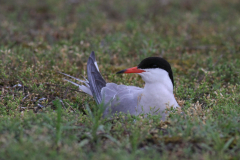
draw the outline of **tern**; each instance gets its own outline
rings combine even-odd
[[[94,52],[92,52],[88,60],[87,65],[87,73],[88,79],[82,80],[74,77],[67,74],[63,73],[62,74],[85,84],[86,85],[81,85],[67,79],[63,79],[79,87],[79,89],[89,95],[93,96],[97,104],[103,104],[106,108],[103,114],[103,117],[116,114],[121,112],[128,113],[132,115],[149,114],[158,114],[162,115],[161,120],[165,120],[165,119],[168,114],[166,110],[167,107],[171,107],[175,108],[179,106],[174,96],[173,92],[174,86],[174,82],[172,70],[170,65],[165,59],[158,57],[149,57],[142,60],[138,66],[130,68],[117,72],[119,74],[136,73],[141,76],[145,84],[144,88],[140,88],[135,86],[120,85],[113,83],[106,83],[106,82],[100,73],[95,56]]]

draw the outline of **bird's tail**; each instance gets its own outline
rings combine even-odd
[[[82,80],[69,75],[61,72],[59,72],[59,73],[71,78],[76,80],[85,84],[86,85],[81,85],[74,82],[70,80],[64,78],[62,79],[71,83],[76,86],[78,86],[80,91],[84,91],[83,92],[88,94],[92,96],[92,93],[90,89],[89,82],[86,78],[82,77],[86,80]]]
[[[74,82],[64,78],[64,80],[65,80],[71,83],[76,86],[78,86],[80,90],[92,96],[94,96],[95,100],[98,104],[100,104],[102,100],[102,97],[101,92],[102,88],[106,86],[106,82],[105,81],[101,75],[99,71],[99,69],[96,61],[94,52],[92,50],[92,52],[88,60],[87,65],[87,69],[88,81],[85,77],[84,79],[86,80],[82,80],[69,75],[61,72],[60,73],[66,76],[74,79],[85,84],[86,85],[80,85]]]

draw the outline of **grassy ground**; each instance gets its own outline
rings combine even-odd
[[[0,12],[0,159],[118,159],[202,159],[240,159],[240,87],[239,83],[240,65],[240,23],[239,14],[240,2],[236,0],[178,0],[154,0],[150,1],[136,0],[99,0],[47,0],[41,1],[33,0],[1,1]],[[150,116],[144,119],[139,116],[126,119],[120,116],[112,120],[101,119],[101,106],[96,106],[93,99],[78,91],[76,87],[62,80],[63,76],[57,73],[61,71],[76,77],[86,76],[86,63],[91,50],[95,51],[101,72],[107,81],[122,84],[143,86],[143,81],[136,75],[115,75],[116,71],[137,65],[141,59],[150,56],[162,56],[170,62],[174,71],[175,87],[174,92],[186,115],[181,114],[177,111],[171,114],[167,121],[161,123],[158,116]]]

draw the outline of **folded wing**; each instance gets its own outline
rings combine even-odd
[[[104,103],[107,107],[107,109],[103,116],[105,116],[108,114],[116,113],[119,112],[128,113],[136,115],[138,113],[139,113],[138,103],[139,97],[140,96],[143,89],[138,87],[132,86],[119,85],[112,83],[108,83],[107,82],[106,87],[103,87],[101,92],[103,99]]]

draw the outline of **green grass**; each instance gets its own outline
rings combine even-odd
[[[239,11],[240,3],[236,0],[191,0],[155,0],[151,1],[135,0],[130,1],[124,0],[94,0],[90,1],[66,0],[46,0],[42,1],[32,0],[10,0],[1,2],[0,9],[0,147],[0,159],[161,159],[240,159],[240,86],[239,81],[240,69],[240,30]],[[115,75],[118,70],[137,65],[141,59],[150,56],[162,56],[170,62],[174,73],[175,85],[174,93],[182,109],[172,113],[165,122],[160,121],[158,116],[149,115],[146,119],[140,116],[120,115],[111,120],[101,118],[102,111],[101,106],[97,106],[92,98],[78,91],[78,88],[62,80],[63,76],[57,73],[60,71],[76,77],[86,76],[86,62],[92,50],[95,51],[100,70],[106,81],[121,84],[134,85],[143,87],[143,82],[138,75]]]

